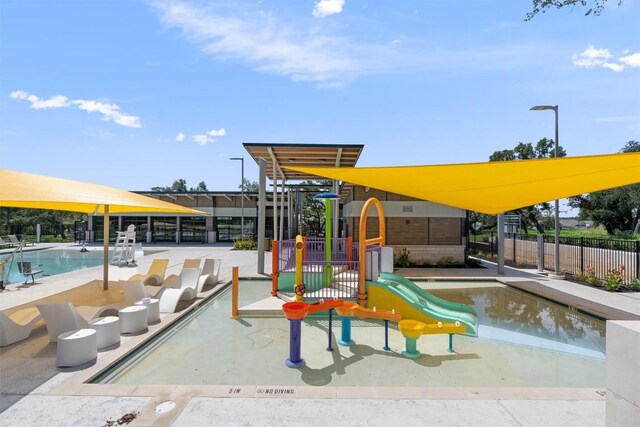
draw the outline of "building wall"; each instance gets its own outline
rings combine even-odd
[[[355,186],[348,201],[343,208],[345,227],[342,234],[354,237],[355,242],[359,240],[359,224],[362,208],[367,199],[375,197],[380,201],[384,209],[387,245],[392,246],[396,255],[402,252],[408,253],[411,261],[434,264],[441,262],[462,262],[464,258],[465,243],[464,226],[466,218],[465,210],[416,199],[397,194],[374,189],[367,189],[361,186]],[[368,238],[377,237],[379,228],[376,208],[369,209],[366,231]]]

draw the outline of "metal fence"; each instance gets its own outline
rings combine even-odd
[[[640,278],[640,240],[627,240],[573,237],[559,237],[559,256],[561,272],[576,275],[592,274],[602,281],[609,272],[620,272],[624,283]],[[537,265],[537,234],[505,234],[505,260],[527,265]],[[555,267],[555,243],[554,236],[544,235],[544,244],[543,268],[552,271]],[[481,251],[492,256],[497,255],[498,241],[493,232],[487,242],[477,242],[469,241],[468,248],[473,252],[477,253]]]
[[[358,243],[352,243],[350,239],[342,238],[332,238],[331,262],[326,260],[326,240],[321,238],[306,238],[303,253],[303,281],[306,287],[305,298],[356,298],[358,289],[358,270],[359,266]],[[295,272],[295,240],[290,240],[278,241],[278,257],[277,264],[279,272]],[[367,248],[367,252],[375,252],[378,257],[380,254],[380,248],[377,244]]]

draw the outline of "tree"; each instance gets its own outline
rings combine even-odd
[[[324,233],[325,227],[325,206],[324,201],[313,198],[318,193],[330,191],[332,187],[332,180],[308,180],[301,183],[304,185],[309,185],[317,188],[317,191],[305,192],[303,196],[301,217],[301,227],[304,234],[313,234]]]
[[[531,143],[520,143],[512,149],[495,151],[489,158],[490,161],[506,161],[551,158],[555,157],[555,142],[550,139],[544,138],[537,142],[535,146]],[[535,226],[539,233],[544,233],[544,228],[543,223],[545,219],[551,216],[552,209],[550,204],[545,202],[541,204],[514,210],[513,213],[520,215],[522,226],[526,234],[528,232],[529,222]],[[558,148],[558,157],[566,157],[566,151],[560,146]],[[491,228],[495,226],[495,221],[487,222],[487,224],[481,228]]]
[[[237,187],[242,189],[244,185],[244,191],[247,192],[258,192],[259,190],[259,184],[257,181],[253,181],[246,178],[244,178],[243,183],[243,185],[242,184]]]
[[[197,186],[194,189],[193,187],[188,189],[187,185],[186,180],[182,179],[176,179],[171,186],[167,187],[156,186],[151,188],[152,191],[165,192],[174,192],[183,193],[191,191],[192,192],[201,192],[208,191],[206,183],[203,181],[199,182]]]
[[[546,13],[547,10],[554,7],[558,9],[569,6],[574,7],[578,5],[586,7],[585,16],[591,15],[598,16],[600,15],[608,1],[609,0],[533,0],[533,7],[532,11],[527,13],[525,21],[529,21],[535,17],[539,13]],[[622,0],[618,0],[616,5],[620,6],[622,4]]]
[[[609,235],[618,232],[631,232],[636,233],[640,232],[640,183],[626,186],[601,191],[570,198],[568,203],[571,207],[580,209],[580,219],[593,219],[595,224],[603,225]],[[640,152],[640,142],[631,140],[619,152]]]

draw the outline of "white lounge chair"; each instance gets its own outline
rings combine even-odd
[[[195,299],[197,295],[198,280],[200,275],[200,268],[184,268],[180,275],[180,288],[165,288],[165,289],[160,298],[160,313],[173,313],[176,311],[179,301],[187,301]]]
[[[20,241],[17,237],[17,235],[9,235],[7,236],[11,243],[11,244],[19,246],[22,245],[26,246],[30,244],[33,245],[35,244],[32,242]]]
[[[164,281],[162,282],[162,286],[166,288],[179,288],[181,281],[180,274],[173,274],[167,277],[166,277]],[[201,259],[185,259],[182,266],[182,269],[189,268],[200,268]]]
[[[8,346],[14,343],[28,338],[32,331],[33,327],[42,317],[39,311],[33,307],[24,309],[12,314],[11,317],[0,311],[0,347]]]
[[[39,274],[45,273],[43,269],[32,269],[32,263],[24,261],[25,262],[17,262],[18,268],[20,272],[25,278],[24,284],[27,284],[29,276],[31,277],[32,283],[36,284],[35,283],[34,275]],[[40,264],[38,267],[42,265]]]
[[[144,285],[153,286],[158,286],[164,282],[166,271],[169,261],[169,259],[163,259],[157,258],[152,261],[152,263],[147,273],[148,274],[136,274],[132,276],[127,280],[131,281],[138,280],[143,282]]]
[[[206,258],[205,261],[200,278],[199,277],[198,285],[197,289],[198,293],[202,292],[204,286],[211,286],[217,284],[219,278],[219,274],[221,263],[221,259],[216,259]]]
[[[144,298],[151,297],[147,287],[140,281],[135,280],[133,281],[128,281],[120,280],[119,284],[124,294],[125,305],[129,306],[133,305]],[[164,288],[162,288],[155,297],[159,298]]]
[[[119,307],[112,305],[99,307],[83,306],[77,308],[70,302],[58,302],[56,303],[40,303],[35,305],[43,316],[48,331],[50,342],[56,342],[59,335],[65,332],[87,328],[88,324],[87,319],[95,318],[109,315],[118,316]]]
[[[0,249],[5,246],[12,247],[14,245],[9,242],[5,242],[0,236]]]

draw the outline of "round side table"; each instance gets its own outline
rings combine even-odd
[[[146,298],[141,300],[134,303],[137,307],[138,305],[147,307],[147,311],[148,319],[147,317],[148,324],[152,324],[160,321],[159,299],[153,298]]]
[[[147,320],[147,308],[143,305],[133,305],[119,310],[120,326],[120,331],[122,334],[142,332],[146,330],[148,325]]]
[[[61,367],[69,367],[81,365],[97,358],[97,345],[96,330],[87,328],[65,332],[58,335],[57,341],[56,366]]]
[[[99,349],[112,346],[120,343],[120,319],[115,316],[107,316],[93,319],[89,321],[89,327],[96,330],[97,342],[97,348]]]

